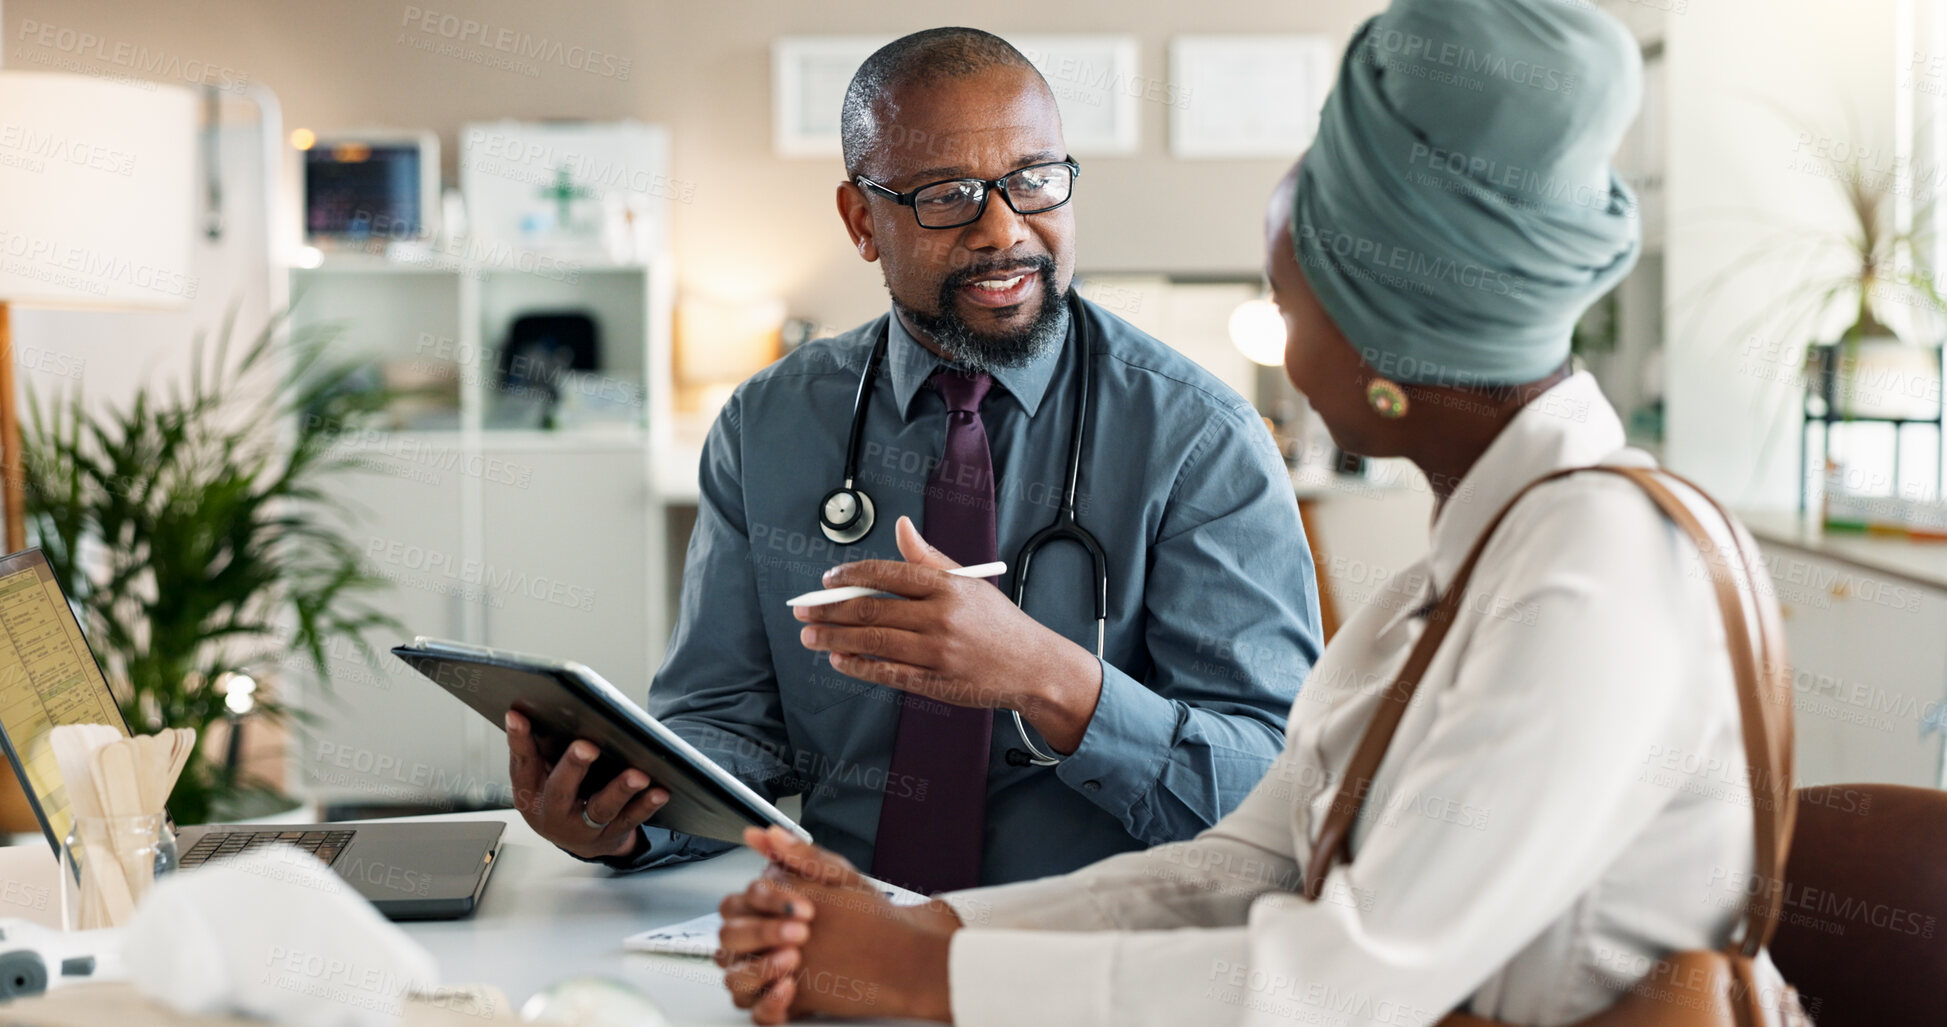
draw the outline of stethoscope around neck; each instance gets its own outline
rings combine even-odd
[[[1077,521],[1075,512],[1086,425],[1093,390],[1089,323],[1079,300],[1070,295],[1070,315],[1080,359],[1076,403],[1061,503],[1053,521],[1029,537],[1015,554],[1012,600],[1019,608],[1024,600],[1034,558],[1043,547],[1067,540],[1081,546],[1091,558],[1094,581],[1095,654],[1100,660],[1105,652],[1108,584],[1106,553],[1095,537]],[[871,497],[857,485],[858,468],[869,401],[877,374],[889,347],[890,314],[868,358],[857,389],[849,434],[842,486],[827,493],[820,502],[819,521],[823,533],[832,541],[846,546],[860,541],[872,530],[877,516]],[[1009,710],[1025,750],[1011,749],[1006,753],[1009,765],[1053,766],[1062,758],[1041,749],[1029,735],[1019,711]]]

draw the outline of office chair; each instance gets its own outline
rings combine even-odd
[[[1888,784],[1844,784],[1798,789],[1796,829],[1785,873],[1786,895],[1770,951],[1785,979],[1793,984],[1819,1027],[1870,1027],[1947,1022],[1947,998],[1940,989],[1947,980],[1947,792]]]

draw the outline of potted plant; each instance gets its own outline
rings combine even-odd
[[[1903,185],[1895,167],[1880,166],[1877,149],[1843,145],[1815,145],[1811,156],[1793,166],[1831,182],[1846,214],[1837,228],[1829,217],[1816,223],[1778,224],[1773,215],[1753,211],[1750,215],[1767,233],[1697,289],[1697,299],[1708,299],[1751,275],[1767,284],[1770,299],[1740,326],[1735,338],[1742,343],[1764,328],[1766,337],[1799,342],[1808,348],[1830,347],[1852,357],[1879,344],[1938,349],[1941,314],[1947,306],[1933,282],[1929,249],[1931,204],[1919,196],[1907,224],[1897,223],[1895,201]],[[1792,118],[1802,141],[1826,138]],[[1843,378],[1854,359],[1834,361],[1835,373]],[[1815,370],[1823,359],[1808,352],[1802,364]],[[1897,309],[1906,312],[1888,327],[1888,313]],[[1832,395],[1843,405],[1847,389],[1835,388]],[[1846,326],[1835,334],[1830,330],[1835,323]]]
[[[1934,317],[1944,305],[1926,266],[1923,238],[1918,229],[1893,225],[1895,175],[1862,166],[1860,161],[1847,163],[1828,160],[1851,217],[1844,234],[1812,237],[1828,249],[1843,254],[1843,261],[1833,273],[1806,283],[1807,293],[1799,299],[1813,324],[1830,309],[1842,305],[1849,323],[1834,340],[1809,344],[1803,365],[1808,387],[1831,417],[1841,420],[1898,415],[1914,405],[1901,402],[1903,390],[1862,379],[1862,372],[1875,366],[1916,369],[1938,359],[1938,353],[1919,354],[1940,347]],[[1906,337],[1882,321],[1885,306],[1904,305],[1910,312]],[[1924,225],[1924,214],[1913,220]]]
[[[282,324],[273,321],[232,364],[233,321],[224,325],[212,350],[197,339],[187,380],[166,390],[144,385],[122,406],[86,403],[80,389],[45,400],[30,395],[30,425],[24,443],[29,524],[67,594],[77,603],[90,642],[134,731],[195,727],[199,744],[170,801],[170,811],[182,824],[263,811],[276,790],[203,751],[213,725],[239,723],[226,676],[238,671],[267,677],[292,656],[306,659],[328,682],[328,649],[345,645],[373,660],[361,632],[395,624],[363,600],[385,582],[363,570],[356,548],[331,525],[334,503],[319,482],[345,460],[332,446],[339,433],[375,409],[384,399],[346,386],[357,368],[327,364],[322,333],[273,346]],[[250,716],[274,722],[294,713],[269,687],[252,696]]]
[[[1738,371],[1790,388],[1771,393],[1771,399],[1799,406],[1799,507],[1808,509],[1807,466],[1817,456],[1810,443],[1810,425],[1825,423],[1827,453],[1816,473],[1828,482],[1846,479],[1844,467],[1833,462],[1831,426],[1859,420],[1939,423],[1942,316],[1947,307],[1931,276],[1931,204],[1921,196],[1903,222],[1895,202],[1908,182],[1881,159],[1879,150],[1838,143],[1790,117],[1805,155],[1792,166],[1831,183],[1843,217],[1781,224],[1770,214],[1729,212],[1734,219],[1755,219],[1765,232],[1693,293],[1690,300],[1716,299],[1726,288],[1757,282],[1756,288],[1738,288],[1736,302],[1757,308],[1730,336],[1746,356]],[[1781,432],[1766,437],[1766,448],[1780,440]]]

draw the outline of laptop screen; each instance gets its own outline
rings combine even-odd
[[[65,724],[104,723],[127,735],[126,723],[44,555],[35,548],[0,559],[0,740],[16,773],[22,776],[51,843],[57,848],[71,827],[70,803],[48,737],[53,727]]]

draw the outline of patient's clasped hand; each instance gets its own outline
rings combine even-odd
[[[746,830],[745,842],[771,860],[763,874],[742,893],[727,897],[719,907],[724,919],[717,962],[726,969],[726,982],[738,1007],[749,1009],[758,1022],[781,1022],[792,1010],[851,1016],[949,1019],[948,954],[952,937],[963,925],[957,912],[937,899],[921,906],[897,906],[843,858],[776,828]]]

